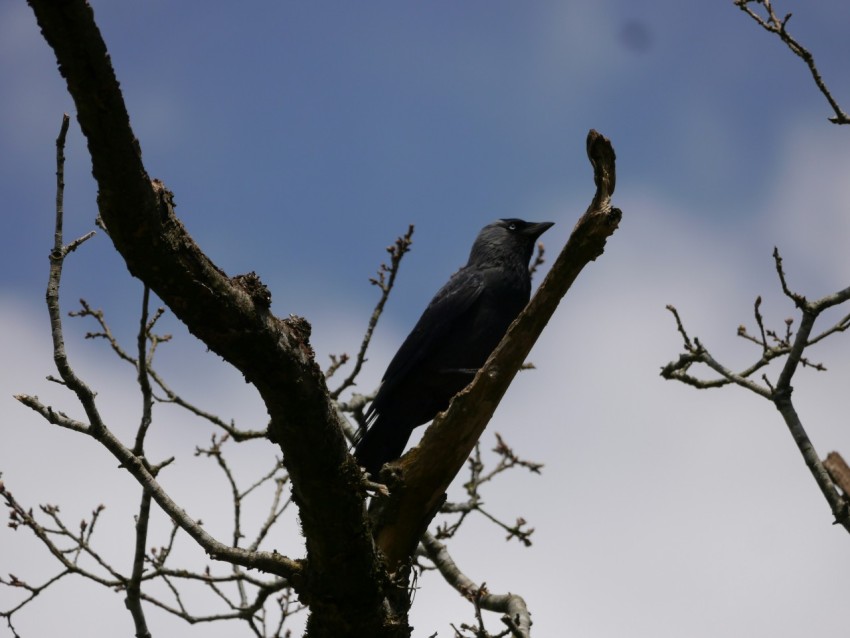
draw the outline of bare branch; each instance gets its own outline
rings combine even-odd
[[[60,308],[59,293],[64,260],[69,251],[63,243],[62,220],[63,216],[61,171],[57,171],[60,176],[58,184],[54,246],[50,254],[50,271],[46,295],[53,342],[54,360],[63,383],[75,393],[89,420],[88,424],[74,420],[42,403],[35,397],[19,394],[15,398],[43,416],[48,422],[90,435],[108,449],[162,508],[170,516],[214,558],[258,568],[283,576],[289,576],[299,573],[301,569],[299,564],[278,554],[254,553],[226,546],[209,535],[178,506],[171,499],[156,481],[154,474],[143,456],[125,447],[106,426],[96,405],[95,394],[75,373],[71,367],[65,350]],[[147,425],[143,417],[136,445],[141,445]],[[57,161],[60,166],[63,160],[62,147],[57,143]],[[139,361],[144,361],[144,343],[142,343]],[[149,408],[150,393],[143,397]],[[143,319],[141,331],[145,330],[147,322]],[[140,376],[143,376],[144,365],[140,364]]]
[[[91,537],[103,505],[95,508],[90,519],[81,521],[79,534],[69,528],[59,516],[59,508],[51,505],[40,506],[41,512],[51,520],[50,527],[38,522],[31,510],[16,501],[13,495],[0,483],[0,491],[10,511],[10,524],[13,528],[24,527],[30,529],[62,564],[62,570],[42,584],[34,586],[13,575],[6,579],[0,577],[0,585],[25,591],[29,594],[10,609],[0,610],[0,617],[6,617],[10,628],[12,616],[54,583],[68,575],[81,576],[112,590],[125,590],[128,607],[135,618],[142,601],[152,604],[192,623],[229,619],[242,619],[250,623],[265,619],[264,603],[274,594],[284,591],[277,604],[282,614],[286,615],[300,611],[301,607],[291,605],[287,591],[291,585],[287,579],[263,580],[241,571],[226,576],[212,575],[208,570],[202,574],[181,569],[177,570],[164,568],[164,563],[174,539],[175,526],[168,547],[158,551],[154,547],[150,558],[144,556],[144,548],[139,549],[138,543],[146,534],[137,534],[137,551],[135,556],[150,564],[151,569],[144,571],[144,565],[134,562],[132,576],[125,576],[113,569],[91,546]],[[183,603],[180,582],[194,582],[204,585],[227,603],[230,613],[193,614]],[[173,605],[142,590],[140,584],[160,579],[175,600]],[[220,584],[233,584],[240,589],[240,603],[233,603],[219,587]],[[79,561],[81,553],[93,558],[96,566],[108,574],[105,578]],[[256,588],[250,600],[241,594],[243,584],[249,584]],[[147,628],[143,621],[136,623],[136,634],[142,633]],[[148,520],[145,515],[137,518],[137,525]],[[277,636],[285,618],[281,616],[277,633],[271,634]],[[264,630],[258,634],[263,637],[271,635]]]
[[[667,364],[661,369],[661,376],[666,379],[673,379],[700,389],[716,388],[731,384],[736,384],[767,398],[773,389],[765,377],[766,387],[761,386],[750,379],[752,375],[768,365],[773,359],[787,354],[790,348],[784,345],[768,346],[766,337],[756,338],[749,335],[743,326],[739,326],[737,335],[762,346],[762,356],[749,367],[739,372],[735,372],[719,363],[709,352],[697,337],[691,340],[686,331],[677,309],[670,304],[666,308],[674,315],[678,331],[683,338],[685,352],[679,355],[678,359]],[[695,364],[703,364],[718,373],[719,377],[712,379],[702,379],[690,374],[690,368]],[[760,298],[755,303],[757,322],[762,320],[758,310]]]
[[[145,549],[148,537],[148,527],[150,516],[151,494],[143,490],[135,527],[135,544],[131,576],[126,585],[126,592],[125,603],[132,616],[136,630],[135,634],[137,638],[150,638],[151,634],[147,626],[143,608],[141,604],[142,596],[141,584],[144,570]]]
[[[102,506],[94,510],[91,521],[84,521],[80,526],[80,532],[76,534],[70,531],[58,516],[58,507],[51,505],[40,506],[42,513],[48,516],[56,526],[55,530],[47,528],[37,521],[32,509],[24,507],[0,481],[0,492],[9,510],[9,526],[15,529],[22,526],[30,530],[44,546],[62,565],[62,570],[57,574],[38,586],[32,586],[12,574],[8,580],[0,579],[0,584],[25,589],[29,595],[12,608],[0,612],[0,616],[6,617],[11,628],[11,616],[28,604],[51,585],[69,574],[79,575],[99,584],[113,589],[123,587],[124,579],[111,568],[89,545],[93,528]],[[92,557],[99,566],[107,570],[110,577],[105,578],[88,569],[83,568],[79,563],[79,556],[83,552]],[[61,547],[58,542],[70,542],[69,547]]]
[[[693,353],[695,350],[694,346],[685,330],[677,309],[672,305],[668,304],[666,307],[673,315],[676,321],[678,331],[683,338],[685,350]]]
[[[143,163],[140,145],[130,125],[128,112],[104,40],[94,20],[92,9],[84,0],[29,0],[44,38],[52,48],[74,104],[92,161],[92,172],[98,184],[98,208],[109,237],[133,275],[141,279],[208,348],[236,367],[257,389],[270,416],[269,439],[280,446],[307,543],[307,567],[311,573],[295,586],[311,588],[312,600],[309,630],[318,634],[392,635],[395,622],[381,604],[384,582],[374,574],[377,556],[364,510],[364,494],[356,488],[362,474],[349,454],[336,411],[310,343],[310,325],[300,317],[278,318],[271,313],[269,295],[256,276],[229,277],[202,252],[175,214],[174,196],[162,182],[150,178]],[[261,554],[261,563],[272,572],[302,572],[301,565]],[[126,466],[147,488],[156,485],[152,477],[130,457]],[[117,441],[111,441],[107,432],[102,441],[116,456],[124,456]],[[224,557],[228,548],[208,545],[208,538],[202,543],[217,557]],[[348,565],[342,577],[335,569],[339,562],[343,547]],[[181,515],[172,502],[164,507],[172,517]],[[236,553],[234,563],[251,562],[245,554]],[[188,516],[182,521],[196,540],[202,537],[188,525]],[[162,507],[161,496],[154,490],[153,497]],[[92,414],[91,426],[100,427]]]
[[[232,546],[238,547],[245,535],[242,529],[242,504],[245,498],[259,487],[272,481],[276,484],[267,518],[260,528],[254,540],[247,549],[255,552],[274,524],[280,517],[291,502],[288,498],[281,504],[284,485],[288,482],[288,477],[282,473],[282,464],[277,459],[273,467],[245,489],[239,488],[235,477],[222,451],[222,446],[229,440],[226,435],[221,438],[213,436],[209,448],[196,447],[195,456],[206,456],[214,459],[224,474],[230,488],[234,515],[234,523],[232,539]]]
[[[335,374],[338,369],[347,364],[350,358],[347,353],[343,353],[339,355],[331,354],[329,356],[331,363],[324,373],[326,379],[330,379]]]
[[[154,501],[214,559],[229,562],[275,574],[289,577],[300,574],[302,570],[300,563],[275,552],[252,552],[239,548],[233,548],[220,542],[211,536],[167,495],[148,469],[143,460],[133,455],[131,451],[120,443],[101,421],[101,428],[97,434],[90,432],[91,428],[66,416],[41,403],[37,397],[16,394],[15,398],[38,413],[50,423],[89,434],[94,437],[107,448],[143,487],[151,492]]]
[[[281,503],[284,487],[287,483],[288,477],[284,476],[275,478],[275,489],[273,498],[269,508],[269,512],[266,519],[260,527],[254,540],[248,548],[251,551],[256,551],[261,543],[267,536],[271,528],[277,521],[287,508],[291,502],[291,498],[287,498]]]
[[[820,459],[797,413],[791,400],[791,388],[787,386],[781,387],[777,385],[774,400],[776,406],[783,418],[805,462],[831,509],[836,523],[841,525],[850,533],[850,502],[837,491],[826,469]]]
[[[464,464],[502,397],[561,300],[584,267],[602,254],[607,239],[616,229],[623,213],[610,204],[615,182],[615,155],[610,141],[593,129],[587,136],[587,154],[594,171],[596,190],[592,203],[577,223],[567,243],[529,304],[513,323],[499,345],[476,375],[472,383],[454,397],[446,411],[438,415],[427,430],[420,444],[390,466],[398,471],[399,477],[390,481],[390,503],[385,511],[393,513],[393,520],[382,520],[376,531],[376,539],[393,571],[413,553],[419,538],[439,508],[448,485]]]
[[[435,532],[435,537],[440,540],[450,538],[455,534],[470,514],[477,512],[508,533],[506,540],[515,538],[527,547],[532,544],[531,539],[534,529],[526,527],[528,522],[521,516],[517,516],[513,524],[507,523],[483,508],[483,498],[480,492],[481,488],[496,477],[511,469],[523,467],[536,474],[541,472],[543,465],[522,459],[505,442],[497,432],[497,444],[493,451],[498,455],[498,462],[487,473],[480,452],[480,442],[476,444],[468,463],[470,478],[463,484],[469,498],[463,502],[446,502],[440,508],[440,514],[459,514],[453,523],[446,521],[438,525]]]
[[[798,294],[791,291],[787,283],[783,267],[783,261],[777,247],[774,247],[773,256],[775,263],[775,268],[780,281],[783,292],[787,297],[793,301],[796,307],[801,308],[806,304],[806,298]]]
[[[685,352],[678,359],[665,365],[661,373],[664,378],[677,380],[698,388],[719,387],[733,382],[771,401],[782,416],[805,462],[831,509],[836,523],[841,524],[850,532],[850,501],[837,491],[827,470],[817,454],[791,399],[792,391],[791,380],[800,366],[826,370],[822,364],[810,362],[803,354],[806,348],[832,334],[845,331],[850,325],[850,317],[846,316],[816,337],[810,337],[818,316],[827,309],[850,300],[850,287],[813,302],[808,301],[805,296],[792,291],[787,281],[779,251],[775,248],[773,254],[777,273],[783,293],[796,305],[802,316],[796,335],[791,332],[792,319],[785,320],[786,329],[783,335],[765,329],[760,309],[761,297],[757,299],[754,308],[755,319],[759,329],[759,338],[749,335],[742,325],[738,330],[738,335],[761,346],[761,357],[752,365],[738,374],[715,360],[697,338],[690,342],[675,308],[668,306],[676,318],[678,331],[683,335]],[[764,387],[748,378],[771,361],[781,357],[786,357],[776,383],[769,382],[766,374],[762,375]],[[704,381],[690,375],[689,368],[695,363],[704,364],[720,376],[716,379]],[[774,344],[768,343],[768,337],[774,340]]]
[[[832,510],[836,523],[842,524],[850,533],[850,503],[836,491],[827,471],[816,452],[793,405],[791,398],[792,391],[791,380],[798,366],[803,360],[803,352],[809,344],[809,337],[819,314],[826,309],[850,297],[850,288],[812,303],[806,301],[805,297],[789,291],[781,266],[781,259],[776,249],[774,253],[784,292],[797,303],[802,312],[802,319],[790,351],[771,398],[785,421],[804,460]]]
[[[145,366],[148,374],[165,396],[153,396],[160,403],[171,403],[180,407],[223,430],[235,441],[239,442],[267,437],[267,430],[244,430],[236,427],[234,421],[227,422],[215,414],[210,413],[191,403],[176,393],[153,367],[154,352],[160,343],[170,341],[172,335],[157,335],[152,332],[153,324],[164,312],[164,308],[159,308],[147,324],[146,333],[151,345]],[[86,339],[105,339],[115,354],[138,370],[139,365],[138,358],[130,355],[120,344],[114,335],[102,311],[93,309],[85,299],[80,299],[81,309],[67,313],[73,317],[91,317],[98,323],[100,331],[86,333]]]
[[[204,410],[180,396],[167,385],[164,379],[153,369],[149,369],[150,376],[161,390],[165,393],[165,397],[157,397],[158,401],[165,403],[172,403],[205,420],[224,431],[232,440],[240,442],[268,437],[268,430],[245,430],[238,428],[233,420],[228,422],[216,415]]]
[[[389,265],[382,263],[377,271],[377,278],[370,279],[370,283],[378,287],[382,294],[374,309],[369,322],[352,370],[346,378],[331,394],[332,399],[337,399],[342,392],[353,385],[366,359],[366,353],[374,331],[394,284],[403,257],[411,248],[414,225],[409,225],[407,232],[402,236],[398,237],[392,246],[385,248],[391,257]],[[332,374],[338,366],[332,359],[332,365],[326,376]],[[348,355],[343,355],[346,360]]]
[[[137,339],[137,379],[142,395],[142,414],[133,449],[135,455],[140,456],[144,455],[144,439],[152,421],[153,396],[148,371],[149,360],[147,353],[148,331],[148,313],[150,289],[144,285],[140,327]]]
[[[820,334],[809,339],[808,345],[810,346],[817,343],[833,334],[846,331],[850,326],[850,314],[841,319],[835,324]]]
[[[446,546],[434,538],[431,534],[426,532],[422,537],[421,542],[426,554],[434,564],[448,583],[466,598],[475,597],[480,608],[486,610],[504,614],[502,620],[510,628],[512,635],[518,638],[530,638],[531,617],[526,604],[522,597],[515,594],[498,595],[489,593],[481,594],[481,588],[460,570],[448,552]]]
[[[545,262],[545,247],[543,241],[537,243],[537,249],[534,257],[529,267],[529,272],[532,278],[537,271]]]
[[[773,9],[771,0],[734,0],[734,4],[748,15],[758,24],[767,31],[778,35],[791,51],[805,62],[818,89],[824,96],[835,113],[836,114],[828,119],[835,124],[850,124],[850,118],[842,109],[830,92],[815,64],[813,55],[790,35],[787,30],[787,25],[793,14],[789,13],[780,19]],[[765,16],[761,15],[751,8],[751,4],[758,4],[763,6],[765,10]]]

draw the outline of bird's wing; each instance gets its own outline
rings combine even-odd
[[[479,273],[465,267],[455,273],[443,287],[438,291],[425,310],[419,320],[390,363],[385,373],[379,390],[370,412],[380,404],[381,394],[391,393],[393,389],[410,371],[415,369],[440,340],[450,331],[457,321],[474,303],[479,298],[484,286],[484,277]]]

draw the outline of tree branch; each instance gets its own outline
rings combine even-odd
[[[355,488],[362,474],[348,454],[336,411],[309,342],[310,326],[301,318],[278,319],[269,310],[270,296],[255,274],[229,278],[202,253],[174,213],[174,198],[161,182],[150,179],[142,162],[140,145],[133,135],[124,101],[105,45],[88,4],[82,0],[29,0],[45,39],[53,49],[77,109],[77,117],[86,138],[99,191],[98,202],[101,219],[131,273],[151,288],[187,327],[211,349],[237,368],[259,390],[271,418],[269,437],[281,447],[306,539],[309,573],[294,586],[310,595],[312,613],[309,627],[318,634],[391,636],[388,619],[381,603],[384,584],[375,574],[376,554],[364,515],[363,494]],[[131,458],[127,467],[146,488],[155,486],[153,478]],[[123,454],[122,446],[107,435],[101,440],[115,455]],[[279,569],[279,561],[269,558],[262,567]],[[226,557],[225,547],[215,555]]]
[[[806,64],[818,89],[824,96],[836,115],[828,119],[834,124],[850,124],[850,117],[842,109],[830,92],[815,64],[813,55],[790,35],[787,30],[787,24],[792,16],[790,12],[781,19],[777,16],[772,6],[771,0],[734,0],[734,4],[748,15],[766,31],[777,34],[793,53],[802,59]],[[760,4],[765,7],[766,17],[760,15],[749,6],[753,3]]]
[[[377,278],[371,278],[370,283],[378,287],[382,293],[372,313],[352,370],[346,378],[331,394],[332,399],[337,399],[343,391],[353,385],[366,359],[366,353],[373,334],[395,282],[402,258],[411,248],[414,225],[409,225],[407,232],[402,236],[398,237],[394,243],[386,249],[390,256],[390,264],[381,264],[377,273]],[[331,374],[347,360],[347,356],[343,354],[343,358],[332,362]]]
[[[850,533],[850,499],[838,492],[825,464],[821,461],[792,402],[792,378],[801,365],[825,371],[824,365],[811,363],[803,356],[806,348],[830,335],[848,330],[850,322],[846,316],[831,327],[815,337],[811,336],[817,317],[827,309],[850,300],[850,287],[844,289],[813,302],[808,301],[806,297],[790,290],[782,265],[782,259],[778,249],[774,248],[773,256],[777,273],[783,293],[795,304],[802,316],[796,335],[791,333],[791,320],[786,320],[786,333],[782,335],[764,329],[760,308],[761,297],[755,301],[755,317],[761,335],[757,338],[749,335],[742,325],[738,330],[738,335],[759,345],[762,350],[759,360],[741,372],[736,373],[715,360],[698,339],[689,337],[675,308],[668,305],[676,320],[677,328],[683,339],[685,352],[662,368],[661,375],[667,379],[674,379],[701,389],[734,383],[770,400],[780,413],[807,466],[831,509],[836,523],[841,525]],[[770,382],[766,374],[762,375],[764,387],[748,378],[772,361],[784,356],[785,360],[775,384]],[[698,379],[690,374],[689,369],[694,363],[702,363],[718,373],[719,378],[708,380]],[[775,341],[775,345],[768,344],[768,336]]]
[[[117,439],[98,417],[98,427],[92,427],[70,418],[41,403],[37,397],[16,394],[15,398],[41,415],[45,420],[56,425],[91,435],[107,448],[144,488],[150,492],[154,501],[215,560],[221,560],[257,569],[273,574],[290,577],[298,580],[303,571],[302,563],[287,558],[275,552],[252,552],[239,548],[233,548],[220,542],[209,534],[169,497],[153,476],[142,458],[137,457]]]
[[[502,619],[516,638],[530,638],[531,617],[524,599],[516,594],[509,594],[499,595],[488,593],[484,593],[477,598],[478,605],[483,609],[504,614]],[[431,534],[426,532],[420,539],[427,555],[437,568],[448,583],[458,591],[463,597],[469,598],[481,588],[462,572],[453,560],[447,550],[445,545],[436,540]]]
[[[396,475],[389,483],[391,495],[376,531],[377,542],[386,557],[391,570],[397,569],[409,559],[427,525],[439,508],[447,488],[468,457],[512,380],[563,297],[583,268],[602,254],[607,238],[616,230],[622,215],[620,210],[612,207],[610,199],[615,187],[615,155],[610,141],[592,129],[587,136],[587,153],[594,171],[596,190],[592,203],[577,223],[566,245],[529,304],[511,326],[499,345],[468,387],[455,396],[447,410],[436,417],[418,446],[393,465]]]
[[[125,604],[132,616],[136,630],[135,634],[136,638],[151,638],[141,602],[141,583],[144,571],[145,550],[147,546],[152,494],[143,489],[135,526],[135,544],[131,575],[127,583]],[[153,396],[148,375],[148,365],[147,346],[149,329],[148,324],[148,315],[150,295],[149,287],[144,286],[139,332],[137,338],[137,379],[142,395],[142,415],[136,436],[132,453],[138,457],[144,457],[144,441],[152,420]]]
[[[127,449],[109,429],[103,421],[95,402],[95,393],[76,375],[69,362],[65,349],[59,295],[64,260],[74,245],[64,245],[63,229],[64,163],[64,143],[69,121],[65,115],[57,142],[57,186],[54,245],[50,255],[50,269],[46,297],[50,320],[55,362],[62,381],[68,389],[75,393],[89,420],[88,424],[76,421],[44,405],[35,397],[19,394],[15,398],[40,414],[51,423],[90,435],[104,445],[136,479],[165,512],[204,548],[214,558],[254,567],[264,566],[267,571],[288,577],[297,576],[301,571],[301,565],[277,554],[251,553],[226,546],[209,535],[180,508],[170,498],[155,480],[155,470],[150,467],[143,455],[142,445],[150,420],[151,395],[145,370],[145,344],[142,336],[139,340],[139,380],[142,385],[143,403],[143,417],[139,427],[134,450]],[[146,332],[146,313],[143,313],[141,332]],[[146,523],[136,531],[146,537]]]

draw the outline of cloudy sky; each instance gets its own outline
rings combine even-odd
[[[435,290],[463,263],[478,228],[498,217],[556,221],[544,238],[551,257],[560,249],[594,190],[583,144],[589,127],[610,136],[618,155],[617,203],[625,217],[603,256],[580,276],[530,357],[538,370],[519,375],[483,438],[488,450],[497,431],[522,455],[545,464],[543,475],[507,477],[484,493],[489,510],[508,520],[522,515],[536,529],[530,549],[504,540],[500,531],[475,521],[453,543],[456,560],[471,579],[527,598],[538,636],[634,637],[799,636],[846,630],[846,600],[850,585],[850,538],[837,526],[772,404],[740,389],[703,392],[660,379],[659,368],[679,354],[680,341],[665,304],[676,304],[687,327],[730,367],[745,367],[759,352],[734,336],[739,323],[753,327],[752,300],[762,294],[768,325],[780,330],[793,311],[778,287],[770,251],[779,246],[792,287],[813,298],[849,285],[850,132],[835,126],[803,63],[728,2],[685,3],[672,0],[545,2],[277,2],[235,7],[154,1],[139,4],[93,1],[149,171],[175,191],[179,214],[200,245],[228,274],[256,271],[273,292],[273,311],[308,317],[319,356],[354,350],[377,297],[368,283],[388,244],[412,222],[417,229],[358,388],[368,392]],[[44,296],[53,219],[55,141],[62,113],[74,109],[28,7],[21,1],[0,3],[0,191],[4,200],[1,282],[0,466],[5,484],[26,504],[57,503],[73,523],[104,502],[100,549],[125,570],[138,491],[110,457],[84,437],[46,425],[11,398],[14,393],[36,394],[65,412],[79,414],[72,397],[44,379],[53,371]],[[191,451],[209,440],[208,428],[161,405],[151,444],[152,457],[179,456],[162,481],[215,534],[228,537],[227,485]],[[170,318],[162,325],[176,337],[161,353],[160,369],[186,397],[247,428],[265,423],[258,396]],[[81,296],[106,312],[118,337],[131,347],[142,292],[101,232],[66,263],[63,303],[71,311]],[[850,457],[846,391],[850,378],[850,340],[840,334],[811,353],[829,372],[801,371],[793,384],[798,409],[821,457],[834,448]],[[15,617],[20,634],[32,636],[90,627],[95,615],[103,635],[129,635],[133,628],[120,595],[68,580]],[[795,13],[789,28],[813,52],[824,77],[847,111],[850,4],[837,0],[814,3],[786,0],[776,10]],[[82,339],[90,324],[70,319],[66,331],[71,361],[96,390],[111,427],[126,440],[133,435],[139,402],[130,370],[111,359],[103,344]],[[81,134],[73,123],[67,148],[66,239],[93,229],[96,191]],[[448,623],[472,620],[468,604],[427,573],[412,615],[416,637],[453,635]],[[0,570],[37,584],[57,569],[27,531],[0,530]],[[233,627],[191,627],[152,609],[153,635],[232,635]],[[270,445],[258,441],[233,452],[248,477],[275,457]],[[295,532],[278,537],[277,550],[299,555]],[[0,608],[8,608],[18,593],[0,588]]]

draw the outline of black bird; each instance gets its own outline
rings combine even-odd
[[[531,286],[529,264],[537,238],[552,226],[552,222],[533,223],[517,219],[501,219],[484,227],[474,242],[467,264],[455,273],[437,293],[388,366],[376,395],[366,415],[369,427],[356,444],[354,455],[360,464],[375,478],[384,464],[401,456],[413,429],[433,419],[437,413],[447,408],[451,398],[468,384],[501,340],[510,325],[529,301]]]

